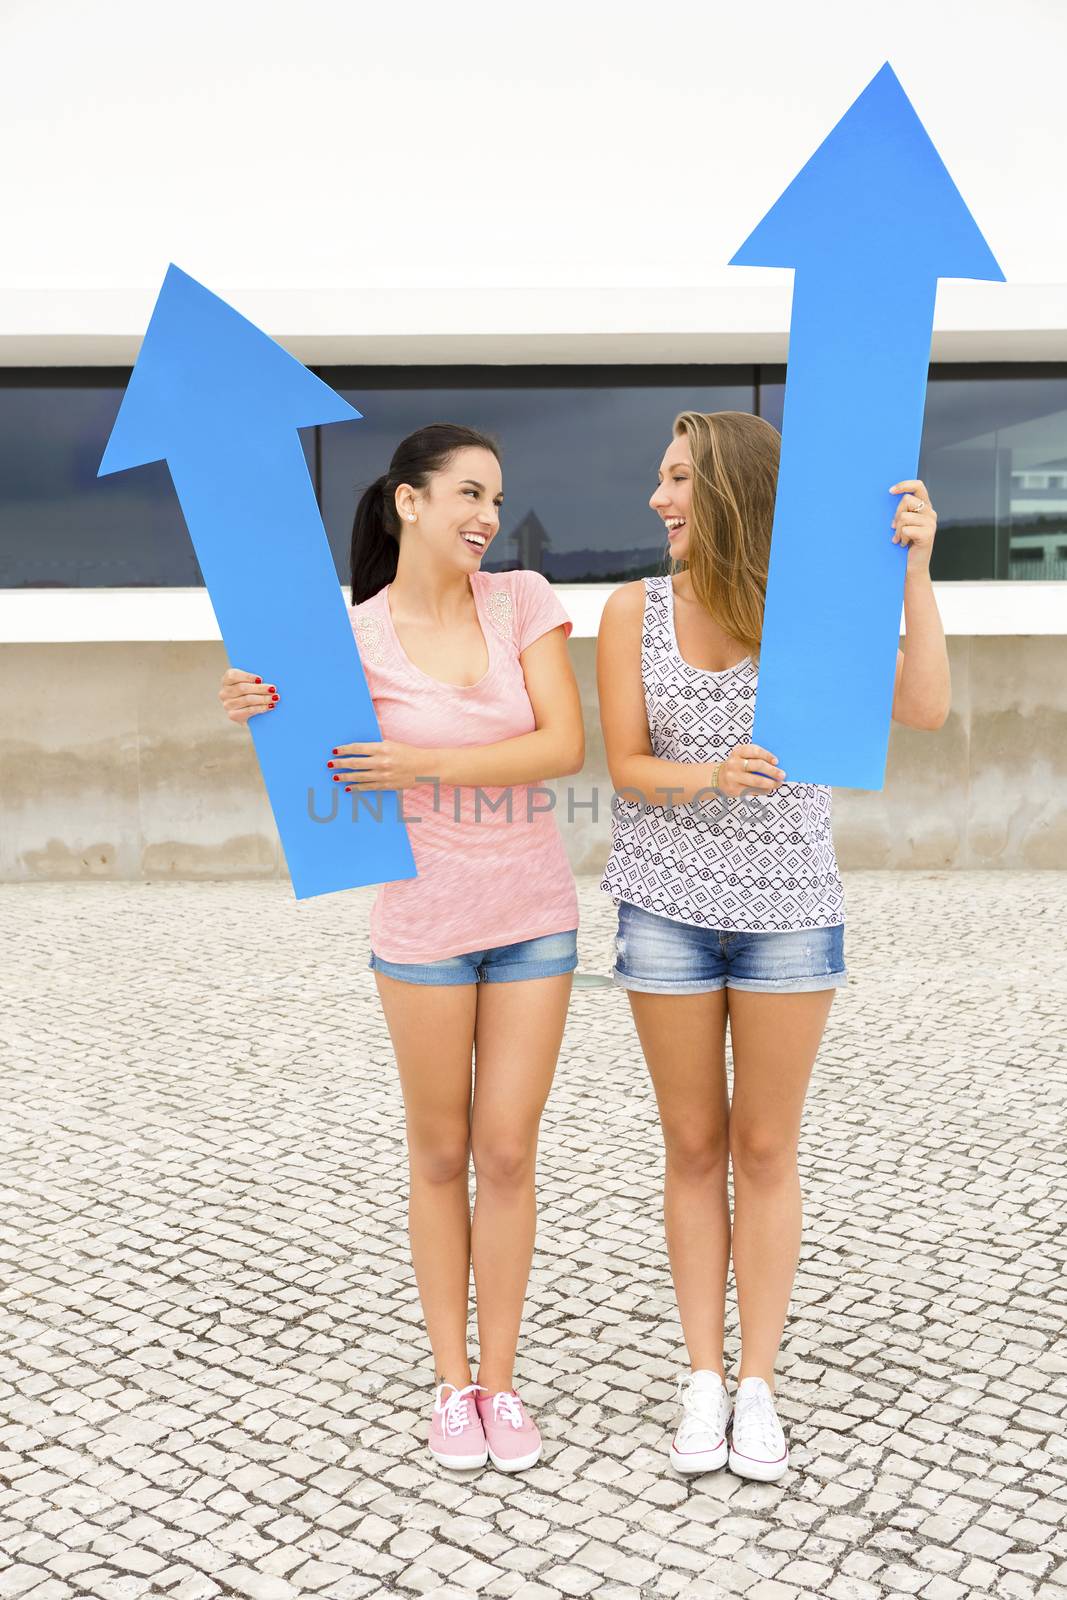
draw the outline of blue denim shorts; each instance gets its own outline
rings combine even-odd
[[[480,982],[505,982],[552,976],[574,971],[578,963],[576,928],[503,945],[451,956],[430,962],[398,963],[385,960],[372,953],[367,966],[397,980],[418,984],[439,985],[472,984]]]
[[[847,984],[843,924],[806,930],[740,932],[705,928],[676,921],[623,901],[619,902],[615,964],[611,976],[617,985],[635,991],[680,994],[706,992],[726,987],[753,991],[790,992],[827,989]]]

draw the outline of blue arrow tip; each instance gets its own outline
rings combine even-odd
[[[836,264],[850,271],[885,272],[888,258],[892,272],[913,271],[924,276],[973,278],[1004,282],[1004,276],[891,66],[887,60],[825,138],[732,258],[730,265],[793,267]]]
[[[97,476],[188,452],[223,446],[238,418],[266,436],[333,421],[359,420],[361,414],[262,331],[172,262],[168,267]]]

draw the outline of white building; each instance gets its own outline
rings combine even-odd
[[[367,421],[318,430],[307,446],[342,584],[353,493],[410,427],[440,417],[478,421],[502,440],[515,563],[535,552],[577,622],[571,647],[593,719],[592,645],[605,592],[659,558],[663,540],[646,503],[674,413],[683,407],[753,409],[780,421],[792,274],[727,266],[730,256],[885,60],[890,61],[1003,269],[1006,283],[943,281],[938,293],[921,471],[940,514],[934,570],[953,666],[954,713],[937,735],[895,730],[884,792],[839,791],[835,828],[843,865],[1067,865],[1067,815],[1058,778],[1067,732],[1067,210],[1059,204],[1067,11],[1044,0],[1004,5],[896,2],[880,17],[839,0],[812,6],[606,3],[381,7],[327,0],[302,10],[270,0],[189,0],[174,14],[127,0],[56,1],[0,11],[6,226],[0,269],[0,632],[7,776],[0,877],[185,875],[285,871],[247,735],[222,718],[215,692],[226,659],[164,466],[98,482],[94,472],[168,261],[196,276],[353,399]],[[597,867],[605,854],[607,819],[564,826],[575,866]],[[926,220],[887,196],[886,251],[902,252]],[[585,777],[610,788],[594,737]]]

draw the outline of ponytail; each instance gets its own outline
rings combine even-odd
[[[351,593],[353,606],[360,604],[391,581],[396,575],[399,551],[395,527],[397,520],[395,506],[386,496],[388,474],[383,474],[364,491],[356,507],[351,542]]]
[[[493,439],[473,428],[435,422],[402,439],[394,453],[389,469],[365,489],[356,507],[351,544],[351,602],[354,607],[374,595],[396,577],[399,554],[400,523],[395,504],[396,489],[406,483],[417,489],[425,488],[433,474],[445,467],[454,453],[463,448],[485,448],[499,460],[499,447]]]

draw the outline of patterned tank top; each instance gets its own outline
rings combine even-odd
[[[613,796],[612,850],[599,886],[613,897],[680,922],[726,931],[787,931],[844,924],[845,904],[831,830],[831,788],[784,781],[775,793],[763,792],[761,799],[703,796],[699,805],[658,806]],[[758,671],[752,657],[720,672],[693,667],[680,656],[674,622],[674,588],[669,574],[646,578],[642,646],[644,695],[653,755],[668,761],[706,763],[725,759],[736,745],[751,742]]]

